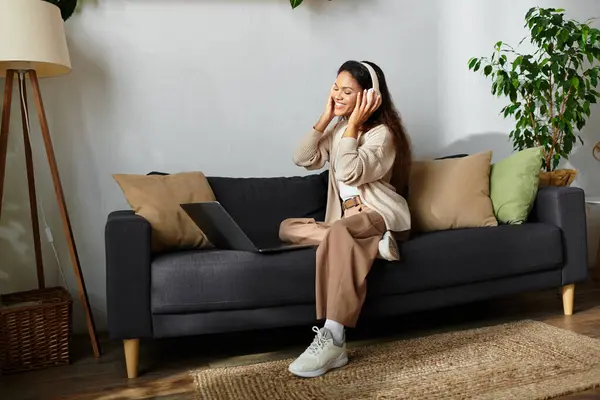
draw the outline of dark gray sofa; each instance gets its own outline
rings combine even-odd
[[[151,227],[146,220],[130,211],[116,211],[109,214],[105,230],[108,322],[109,337],[124,341],[128,377],[137,377],[139,339],[172,337],[310,324],[315,322],[315,249],[307,249],[267,255],[221,250],[189,250],[158,254],[151,253]],[[360,320],[418,311],[537,290],[562,287],[565,314],[572,313],[573,285],[587,278],[587,250],[584,193],[580,188],[541,188],[528,222],[523,225],[454,230],[415,235],[401,245],[402,260],[398,263],[377,260],[368,278],[368,295]],[[278,224],[287,217],[313,217],[319,220],[324,218],[328,178],[326,172],[302,177],[278,178],[240,178],[208,177],[217,198],[252,239],[263,243],[278,242]]]

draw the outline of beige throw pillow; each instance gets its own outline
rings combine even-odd
[[[490,196],[490,173],[492,152],[488,151],[461,158],[413,162],[409,186],[408,200],[415,231],[427,232],[452,229],[497,226],[498,222],[495,217]]]
[[[171,249],[200,248],[212,247],[204,234],[181,208],[179,204],[215,200],[215,196],[204,174],[200,172],[186,172],[169,175],[146,175],[118,174],[112,175],[121,188],[127,201],[137,215],[144,217],[152,225],[152,250],[157,252]]]

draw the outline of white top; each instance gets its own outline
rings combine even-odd
[[[344,201],[350,198],[355,197],[360,195],[359,191],[357,187],[349,186],[340,181],[338,181],[339,192],[340,198]]]

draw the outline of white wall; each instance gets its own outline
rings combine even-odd
[[[151,170],[175,171],[202,170],[208,175],[265,176],[305,174],[290,161],[293,148],[318,117],[338,66],[347,59],[372,59],[384,69],[395,100],[413,140],[418,157],[493,149],[496,161],[512,151],[507,134],[512,123],[497,116],[503,102],[490,97],[490,82],[466,68],[470,56],[490,55],[496,40],[517,43],[525,34],[522,17],[534,2],[515,0],[496,2],[476,0],[309,0],[292,12],[288,0],[102,0],[66,22],[73,67],[71,75],[44,81],[42,86],[66,196],[88,289],[99,327],[105,327],[104,225],[109,211],[128,207],[111,173],[145,173]],[[14,107],[5,210],[0,225],[0,267],[12,275],[7,291],[29,288],[35,284],[26,190],[18,114]],[[70,290],[77,295],[38,130],[34,125],[39,190]],[[572,163],[583,171],[579,184],[598,194],[600,164],[591,158],[591,146],[600,139],[598,114],[585,132],[586,146],[576,151]],[[583,19],[600,14],[600,3],[594,0],[537,2],[540,6],[565,6],[572,17]],[[52,283],[61,283],[50,245],[43,243],[48,274]],[[80,311],[76,319],[81,327]]]

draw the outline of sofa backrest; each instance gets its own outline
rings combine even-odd
[[[252,240],[269,243],[276,243],[278,239],[279,225],[285,218],[314,218],[320,221],[324,220],[327,194],[328,171],[322,173],[299,177],[249,178],[215,177],[207,177],[217,199]]]

